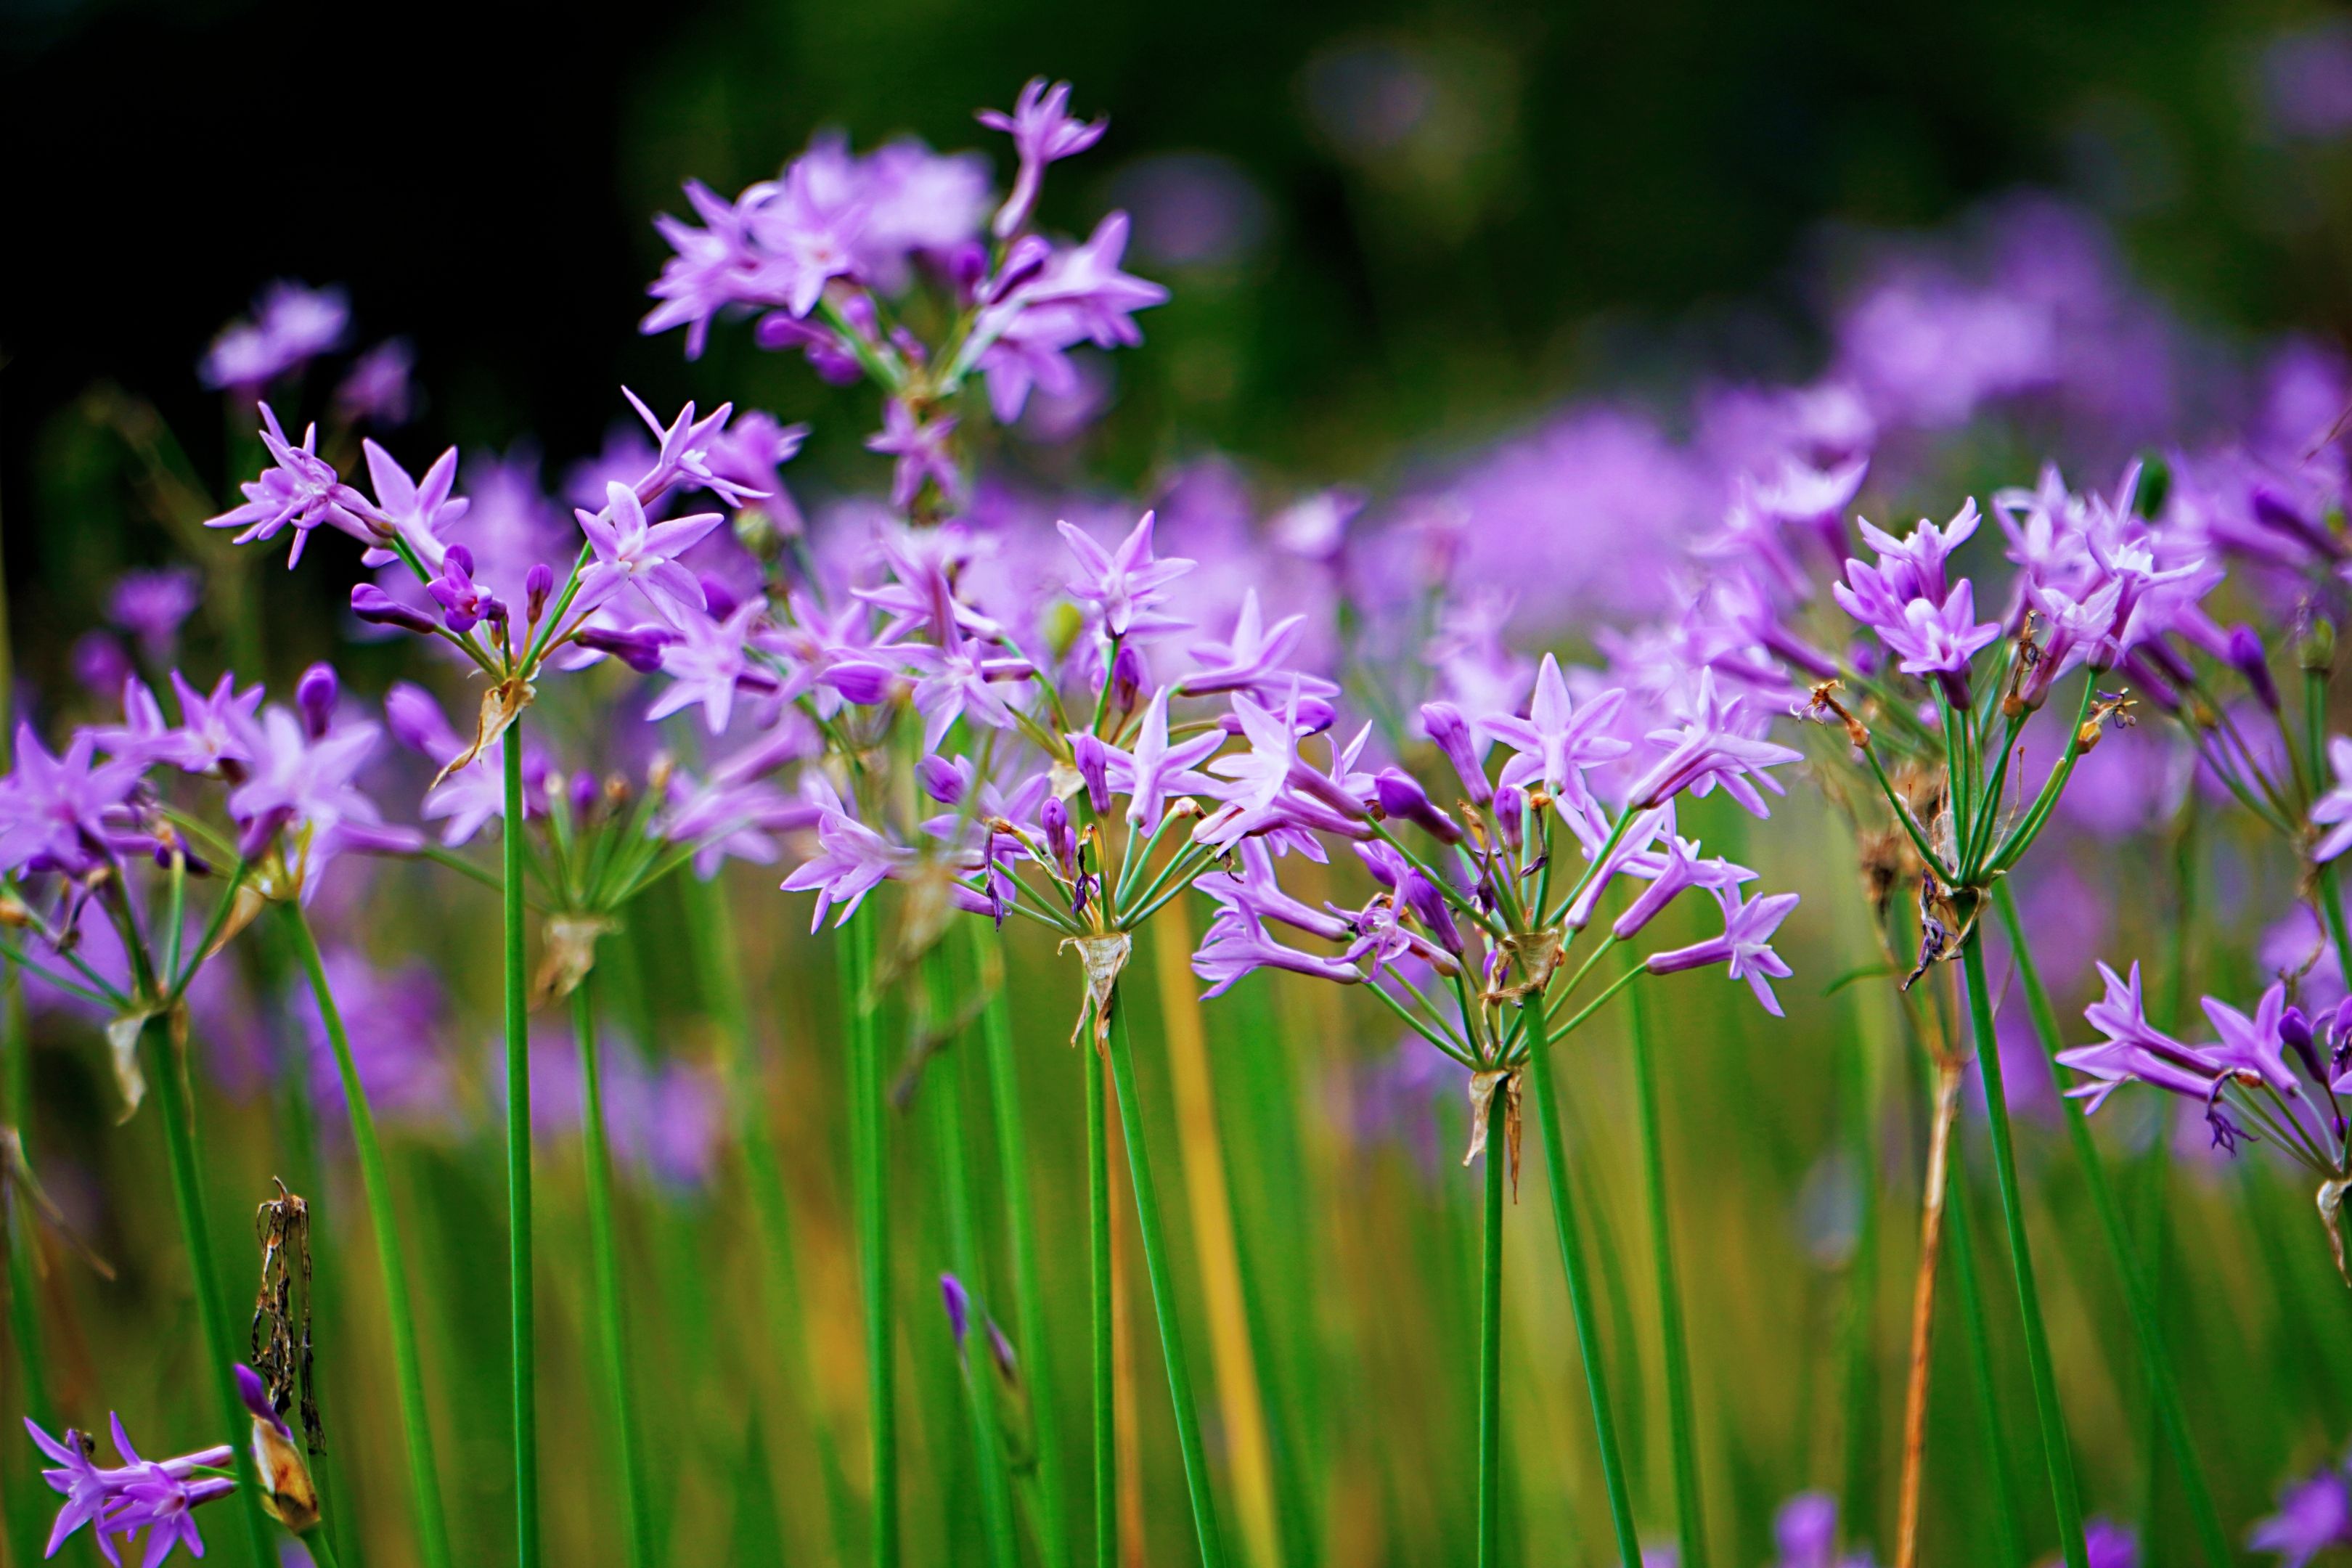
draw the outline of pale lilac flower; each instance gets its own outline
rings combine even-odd
[[[1295,684],[1303,695],[1328,698],[1338,696],[1339,685],[1324,678],[1283,668],[1304,629],[1307,617],[1302,614],[1283,617],[1268,628],[1265,625],[1256,590],[1246,589],[1233,631],[1227,640],[1194,645],[1190,654],[1202,667],[1175,682],[1181,695],[1205,696],[1238,690],[1247,691],[1262,701],[1277,700]]]
[[[1727,963],[1730,978],[1747,980],[1764,1009],[1777,1017],[1783,1014],[1768,977],[1786,977],[1793,972],[1770,947],[1770,937],[1801,899],[1797,893],[1774,894],[1748,901],[1735,885],[1715,890],[1725,917],[1726,928],[1723,935],[1687,947],[1650,954],[1644,964],[1651,973],[1670,973],[1720,963]]]
[[[1211,872],[1198,879],[1196,887],[1222,906],[1212,922],[1233,919],[1277,921],[1328,941],[1345,941],[1351,934],[1348,921],[1339,915],[1295,898],[1281,888],[1275,871],[1272,853],[1262,837],[1244,838],[1235,853],[1241,870]]]
[[[2225,1071],[2221,1064],[2159,1030],[2147,1020],[2138,964],[2133,964],[2126,981],[2103,962],[2097,966],[2105,989],[2102,1000],[2084,1009],[2084,1019],[2108,1037],[2104,1042],[2058,1052],[2056,1061],[2094,1079],[2066,1091],[2069,1098],[2086,1099],[2085,1113],[2095,1111],[2121,1083],[2138,1080],[2210,1103]]]
[[[2221,1067],[2257,1075],[2281,1094],[2293,1095],[2297,1083],[2287,1064],[2281,1024],[2287,1011],[2286,986],[2283,981],[2274,983],[2264,991],[2252,1017],[2217,997],[2204,996],[2201,1007],[2220,1037],[2201,1052]]]
[[[728,728],[739,687],[772,691],[778,685],[773,676],[750,658],[745,649],[752,626],[767,611],[766,600],[754,597],[735,607],[723,620],[693,610],[681,611],[675,619],[677,637],[659,649],[660,668],[673,681],[646,711],[648,721],[656,721],[690,705],[700,704],[707,731],[715,736]]]
[[[231,322],[216,338],[199,367],[199,377],[209,388],[250,393],[340,345],[349,324],[349,298],[341,289],[315,289],[282,279],[268,286],[257,301],[255,320]]]
[[[1089,607],[1103,634],[1115,638],[1150,636],[1183,627],[1189,623],[1159,610],[1171,583],[1192,570],[1195,563],[1187,558],[1156,558],[1153,547],[1156,514],[1148,510],[1115,551],[1106,551],[1086,532],[1064,520],[1055,526],[1078,561],[1080,574],[1069,583],[1070,596]]]
[[[1126,214],[1108,214],[1084,244],[1055,251],[1029,277],[985,309],[974,331],[975,341],[987,343],[976,361],[986,378],[992,410],[1001,424],[1017,420],[1033,387],[1066,396],[1079,391],[1082,381],[1065,352],[1085,342],[1104,349],[1139,344],[1142,335],[1130,318],[1133,311],[1165,302],[1169,296],[1163,287],[1119,270],[1128,232]]]
[[[1633,856],[1624,868],[1633,875],[1649,877],[1649,885],[1612,925],[1612,934],[1619,940],[1630,940],[1684,889],[1698,886],[1718,893],[1756,879],[1759,873],[1721,858],[1699,858],[1699,843],[1677,835],[1670,804],[1658,809],[1667,814],[1657,833],[1665,847],[1662,853]],[[1599,887],[1606,879],[1596,875],[1592,886]]]
[[[2352,1487],[2343,1468],[2329,1466],[2304,1480],[2290,1484],[2280,1490],[2277,1512],[2257,1522],[2246,1540],[2250,1550],[2279,1556],[2281,1568],[2302,1568],[2319,1553],[2335,1546],[2352,1546]]]
[[[2327,747],[2329,763],[2336,775],[2336,784],[2311,806],[2311,822],[2327,829],[2311,851],[2315,863],[2330,862],[2352,847],[2352,738],[2338,736],[2331,739]]]
[[[1213,924],[1194,954],[1192,967],[1197,976],[1212,983],[1202,999],[1213,998],[1258,968],[1270,967],[1346,984],[1360,984],[1366,978],[1363,972],[1347,960],[1316,955],[1287,947],[1269,937],[1254,914],[1229,905],[1229,914]]]
[[[229,794],[228,814],[241,826],[244,847],[254,853],[282,832],[288,865],[306,901],[316,893],[324,867],[340,852],[409,853],[422,847],[422,836],[411,829],[383,823],[373,803],[356,786],[356,776],[374,752],[382,730],[373,722],[350,723],[315,734],[292,710],[273,706],[262,712],[250,775]]]
[[[331,402],[336,419],[346,425],[373,424],[388,428],[406,423],[414,410],[415,398],[412,384],[415,363],[414,349],[406,339],[395,337],[383,342],[356,358],[333,393]]]
[[[465,517],[470,506],[468,500],[453,495],[457,466],[457,450],[454,446],[445,450],[427,469],[421,482],[413,479],[402,465],[370,437],[362,443],[375,495],[376,514],[383,526],[397,534],[429,571],[438,571],[446,547],[442,536],[446,530]],[[392,564],[398,557],[387,545],[378,543],[363,555],[362,563],[373,569]]]
[[[2000,624],[1974,622],[1973,584],[1963,579],[1940,604],[1920,597],[1905,602],[1898,619],[1869,623],[1908,674],[1938,677],[1957,706],[1968,701],[1967,672],[1973,656],[2001,638]]]
[[[225,1444],[161,1461],[146,1461],[135,1451],[118,1415],[109,1421],[122,1467],[101,1469],[89,1459],[87,1438],[70,1429],[60,1442],[26,1417],[26,1426],[37,1447],[59,1468],[42,1471],[46,1482],[67,1499],[55,1522],[45,1555],[54,1557],[66,1541],[85,1524],[92,1525],[101,1552],[110,1563],[120,1563],[119,1549],[111,1537],[128,1538],[143,1529],[151,1531],[142,1568],[156,1568],[176,1545],[186,1544],[192,1556],[202,1557],[205,1548],[192,1518],[194,1508],[232,1492],[236,1482],[225,1477],[196,1477],[198,1469],[225,1469],[234,1462],[234,1450]]]
[[[1083,123],[1066,113],[1071,87],[1067,82],[1051,84],[1042,76],[1024,84],[1010,114],[990,109],[978,111],[976,117],[982,124],[1013,136],[1019,164],[1015,183],[991,226],[999,239],[1010,237],[1025,224],[1034,205],[1045,165],[1086,151],[1098,142],[1108,127],[1107,118]]]
[[[666,600],[699,610],[707,603],[699,581],[675,558],[710,533],[724,520],[719,513],[703,513],[657,523],[650,523],[635,489],[614,480],[607,485],[607,505],[601,512],[577,511],[578,519],[596,557],[582,574],[574,608],[583,612],[606,604],[625,587],[634,584],[660,610]]]
[[[181,714],[181,726],[159,758],[193,773],[216,773],[236,783],[254,759],[257,731],[256,720],[265,691],[259,684],[236,692],[233,672],[224,672],[208,693],[200,695],[175,668],[170,676]]]
[[[343,482],[334,468],[316,454],[317,426],[310,425],[299,447],[289,442],[273,410],[266,402],[259,405],[264,421],[261,438],[273,464],[255,480],[241,485],[246,503],[205,521],[207,528],[238,528],[233,544],[272,539],[290,523],[297,530],[288,565],[297,564],[311,531],[321,525],[331,526],[371,546],[377,542],[374,508],[356,489]]]
[[[780,886],[786,891],[814,890],[817,895],[811,931],[821,928],[827,910],[837,903],[842,907],[835,925],[845,924],[870,890],[913,862],[913,850],[893,844],[853,816],[830,787],[819,784],[818,853],[790,874]]]
[[[439,573],[427,585],[427,591],[441,607],[443,622],[451,632],[463,636],[485,619],[504,626],[509,614],[505,604],[476,584],[472,575],[474,563],[471,551],[462,544],[449,546],[444,553]]]
[[[1766,769],[1801,761],[1801,753],[1750,732],[1751,724],[1739,697],[1717,695],[1712,669],[1700,672],[1688,719],[1680,730],[1663,729],[1650,732],[1649,742],[1666,749],[1666,755],[1633,785],[1629,797],[1634,809],[1649,809],[1685,791],[1702,798],[1718,785],[1753,815],[1762,817],[1769,815],[1755,784],[1759,783],[1777,793],[1786,793]]]
[[[1628,754],[1631,745],[1606,731],[1623,702],[1623,691],[1612,689],[1585,702],[1580,710],[1571,700],[1556,658],[1547,652],[1540,666],[1528,719],[1497,715],[1486,720],[1487,732],[1517,752],[1503,768],[1499,782],[1507,788],[1538,781],[1554,798],[1580,813],[1590,814],[1595,806],[1583,777],[1585,768]]]
[[[786,169],[781,184],[750,190],[739,205],[749,234],[760,247],[759,295],[782,306],[794,318],[806,317],[817,305],[827,281],[852,273],[867,214],[862,193],[851,188],[823,189],[823,148],[814,148]]]
[[[76,732],[61,755],[47,752],[29,725],[19,723],[16,735],[14,769],[0,784],[0,868],[9,872],[57,870],[71,877],[85,874],[107,863],[121,826],[119,816],[136,792],[148,764],[142,757],[123,757],[99,763],[95,735],[87,730]]]
[[[999,685],[1026,679],[1034,670],[1026,660],[1016,658],[992,658],[979,639],[956,637],[942,647],[914,644],[893,650],[918,676],[910,699],[925,721],[925,749],[934,751],[958,719],[966,716],[991,728],[1004,729],[1015,723],[1013,710],[996,689]]]
[[[181,626],[202,602],[202,580],[193,568],[173,567],[159,570],[129,572],[118,579],[109,597],[108,617],[116,626],[136,639],[148,658],[159,664],[169,661]]]
[[[902,511],[910,507],[927,482],[933,482],[950,505],[961,493],[961,477],[950,439],[959,421],[947,414],[922,419],[900,399],[893,397],[884,405],[885,428],[865,441],[867,450],[895,458],[890,505]]]
[[[1127,819],[1148,836],[1158,831],[1169,795],[1215,794],[1220,786],[1207,775],[1193,771],[1194,765],[1214,754],[1223,743],[1224,734],[1218,729],[1171,745],[1169,739],[1169,689],[1164,687],[1154,693],[1129,750],[1105,745],[1112,788],[1129,796]]]

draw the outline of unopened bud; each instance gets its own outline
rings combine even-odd
[[[2299,667],[2306,672],[2326,673],[2332,670],[2336,651],[2336,630],[2331,621],[2323,616],[2315,616],[2297,646],[2297,657]]]
[[[2231,629],[2227,639],[2227,659],[2245,680],[2259,701],[2274,715],[2282,710],[2281,697],[2267,665],[2266,654],[2259,637],[2251,626],[2241,625]]]
[[[542,616],[553,590],[554,581],[552,568],[545,563],[538,563],[530,567],[525,579],[525,593],[528,621],[536,624]]]
[[[338,678],[331,667],[324,663],[315,663],[303,672],[296,688],[296,705],[310,736],[314,741],[322,738],[331,725],[340,695]]]

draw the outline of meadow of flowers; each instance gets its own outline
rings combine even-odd
[[[1107,134],[1068,85],[1037,80],[981,115],[977,152],[824,136],[732,197],[688,179],[641,330],[693,355],[738,335],[871,398],[870,485],[805,506],[792,468],[808,430],[733,404],[661,409],[614,387],[626,430],[547,485],[535,455],[427,448],[406,437],[421,372],[402,340],[362,347],[342,290],[272,283],[198,363],[237,431],[235,473],[207,474],[127,395],[107,416],[175,563],[124,576],[59,690],[16,689],[0,806],[8,1394],[29,1437],[2,1472],[13,1560],[348,1563],[2300,1563],[2352,1545],[2351,936],[2336,868],[2352,841],[2352,708],[2332,685],[2352,579],[2352,366],[2322,346],[2200,334],[2137,284],[2094,220],[2032,196],[1876,249],[1836,293],[1817,375],[1798,384],[1700,384],[1674,416],[1596,398],[1366,487],[1274,493],[1214,455],[1169,464],[1139,495],[1075,479],[1048,489],[1000,454],[1082,429],[1171,290],[1128,269],[1126,213],[1066,236],[1036,224],[1040,187]],[[257,586],[279,563],[347,610],[337,658],[288,668]]]

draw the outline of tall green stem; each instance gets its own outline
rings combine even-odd
[[[1222,1568],[1224,1560],[1181,1324],[1175,1283],[1153,1183],[1124,1011],[1115,992],[1111,1005],[1110,1063],[1128,1153],[1139,1226],[1171,1390],[1171,1404],[1202,1568]]]
[[[921,1088],[929,1107],[942,1183],[950,1260],[972,1303],[962,1348],[982,1525],[992,1568],[1018,1568],[1019,1557],[1010,1484],[1006,1467],[987,1304],[990,1299],[973,1206],[971,1154],[964,1122],[961,1075],[964,1052],[950,1049],[931,1058]],[[929,986],[929,1018],[936,1021],[950,992],[943,954],[935,951],[925,965]]]
[[[572,1019],[583,1086],[587,1202],[600,1348],[604,1359],[613,1416],[615,1454],[622,1479],[621,1504],[626,1559],[632,1568],[650,1568],[655,1562],[640,1436],[635,1415],[633,1369],[623,1297],[615,1220],[611,1149],[602,1095],[591,981],[584,976],[572,993]]]
[[[190,1259],[202,1342],[201,1357],[214,1388],[224,1435],[233,1444],[240,1515],[245,1522],[251,1562],[257,1567],[276,1562],[270,1530],[261,1506],[258,1479],[249,1443],[243,1440],[252,1423],[236,1389],[233,1369],[237,1358],[237,1343],[230,1328],[204,1197],[190,1096],[180,1054],[170,1039],[168,1024],[161,1017],[151,1019],[141,1031],[146,1074],[156,1094],[158,1113],[163,1120],[175,1204]]]
[[[1496,1568],[1500,1561],[1500,1384],[1504,1186],[1507,1160],[1504,1138],[1491,1138],[1485,1152],[1478,1391],[1476,1560],[1481,1568]]]
[[[1630,1026],[1645,1193],[1658,1297],[1669,1436],[1677,1511],[1679,1560],[1684,1568],[1706,1568],[1706,1555],[1685,1328],[1674,1250],[1654,1045],[1647,1023],[1643,989],[1636,986],[1629,995]]]
[[[850,1036],[850,1082],[854,1194],[862,1271],[869,1404],[871,1560],[877,1568],[895,1568],[899,1557],[898,1489],[884,1093],[873,976],[876,943],[873,911],[861,910],[844,931],[842,989]]]
[[[422,1556],[429,1568],[448,1568],[450,1548],[418,1350],[407,1268],[404,1260],[389,1174],[364,1088],[313,936],[299,902],[283,905],[285,930],[311,989],[335,1058],[376,1247],[389,1326],[396,1388],[410,1473],[410,1487]]]
[[[2165,1353],[2156,1296],[2131,1247],[2123,1214],[2085,1119],[2069,1108],[2063,1116],[2095,1215],[2124,1289],[2126,1306],[2147,1372],[2158,1421],[2178,1472],[2204,1553],[2215,1568],[2222,1568],[2235,1559],[2190,1435],[2171,1359]],[[1994,896],[2036,1032],[2048,1059],[2053,1088],[2065,1088],[2054,1054],[2063,1044],[2053,1004],[2034,963],[2010,889],[2005,882],[1997,886]]]
[[[1992,1512],[1999,1562],[2006,1568],[2025,1568],[2023,1534],[2007,1428],[2001,1415],[1969,1210],[1966,1169],[1956,1146],[1948,1168],[1945,1201],[1945,1220],[1955,1283],[1959,1292],[1971,1373],[1984,1427],[1985,1461],[1991,1477]]]
[[[1963,944],[1962,957],[1974,1041],[1983,1081],[1995,1167],[2024,1333],[2030,1375],[2064,1559],[2069,1568],[2087,1568],[2086,1547],[2073,1456],[2056,1385],[2054,1369],[2033,1269],[2021,1194],[2016,1172],[2009,1115],[1982,952],[1980,930],[1972,926]]]
[[[1602,1368],[1604,1355],[1570,1188],[1560,1112],[1541,1002],[1529,1010],[1534,1037],[1527,1058],[1536,1099],[1556,1232],[1595,1427],[1596,1440],[1621,1559],[1624,1563],[1640,1563],[1642,1556],[1613,1413]]]
[[[1029,1170],[1028,1146],[1007,994],[1001,983],[991,990],[980,1020],[988,1064],[1003,1201],[1007,1211],[1018,1343],[1034,1415],[1034,1436],[1043,1556],[1047,1568],[1067,1568],[1066,1496],[1055,1380],[1053,1376]],[[978,921],[963,921],[976,961],[991,940]]]
[[[503,736],[502,913],[504,1009],[512,1366],[511,1411],[519,1568],[541,1568],[541,1544],[536,1406],[536,1361],[530,1100],[525,954],[523,755],[520,720]]]
[[[57,1428],[56,1412],[46,1364],[33,1248],[37,1245],[37,1225],[30,1197],[17,1193],[13,1178],[0,1183],[1,1228],[5,1228],[10,1331],[26,1414],[48,1430]],[[29,1151],[31,1110],[30,1039],[22,999],[21,980],[14,965],[0,963],[0,1053],[5,1053],[5,1107],[0,1121],[17,1134],[20,1150]],[[40,1559],[46,1538],[38,1519],[40,1489],[34,1479],[36,1468],[19,1451],[11,1454],[5,1471],[9,1540],[17,1562],[29,1564]]]
[[[1109,1068],[1101,1053],[1083,1046],[1088,1199],[1095,1568],[1113,1568],[1119,1562],[1117,1484],[1116,1377],[1110,1199],[1105,1076]]]
[[[688,879],[683,900],[699,985],[728,1047],[727,1078],[751,1205],[762,1244],[762,1278],[777,1342],[785,1346],[793,1383],[810,1423],[826,1496],[835,1559],[845,1563],[851,1556],[848,1506],[833,1426],[816,1398],[813,1352],[802,1297],[797,1243],[784,1184],[782,1158],[769,1112],[769,1099],[724,884],[717,879]]]

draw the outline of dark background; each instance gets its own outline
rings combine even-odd
[[[820,423],[801,481],[849,468],[873,414],[723,327],[699,364],[633,330],[663,250],[646,221],[691,174],[731,195],[833,123],[866,146],[896,131],[1003,153],[969,117],[1039,72],[1075,79],[1079,109],[1113,116],[1108,140],[1048,183],[1047,220],[1080,228],[1119,196],[1138,158],[1185,151],[1222,154],[1257,188],[1263,232],[1241,260],[1187,268],[1131,250],[1129,266],[1173,286],[1175,302],[1143,318],[1151,346],[1118,359],[1118,407],[1082,458],[1116,480],[1212,444],[1307,481],[1377,476],[1402,452],[1457,446],[1575,386],[1657,384],[1696,363],[1801,374],[1818,358],[1819,291],[1853,232],[1943,223],[1982,196],[2025,184],[2072,194],[2115,220],[2134,264],[2190,319],[2225,328],[2337,331],[2351,314],[2341,146],[2284,139],[2265,120],[2258,64],[2263,45],[2317,18],[2308,8],[2170,1],[1892,8],[1864,3],[1379,5],[1224,0],[1178,6],[931,0],[667,5],[602,18],[483,2],[376,6],[15,0],[0,73],[8,243],[4,501],[12,581],[64,594],[162,548],[60,468],[76,397],[102,377],[156,400],[214,483],[223,480],[222,413],[191,369],[212,333],[273,276],[349,285],[362,338],[413,337],[429,405],[398,449],[420,460],[447,439],[503,445],[535,431],[552,469],[600,441],[625,379],[657,405],[730,396]],[[1410,135],[1349,147],[1333,117],[1402,58],[1425,91]]]

